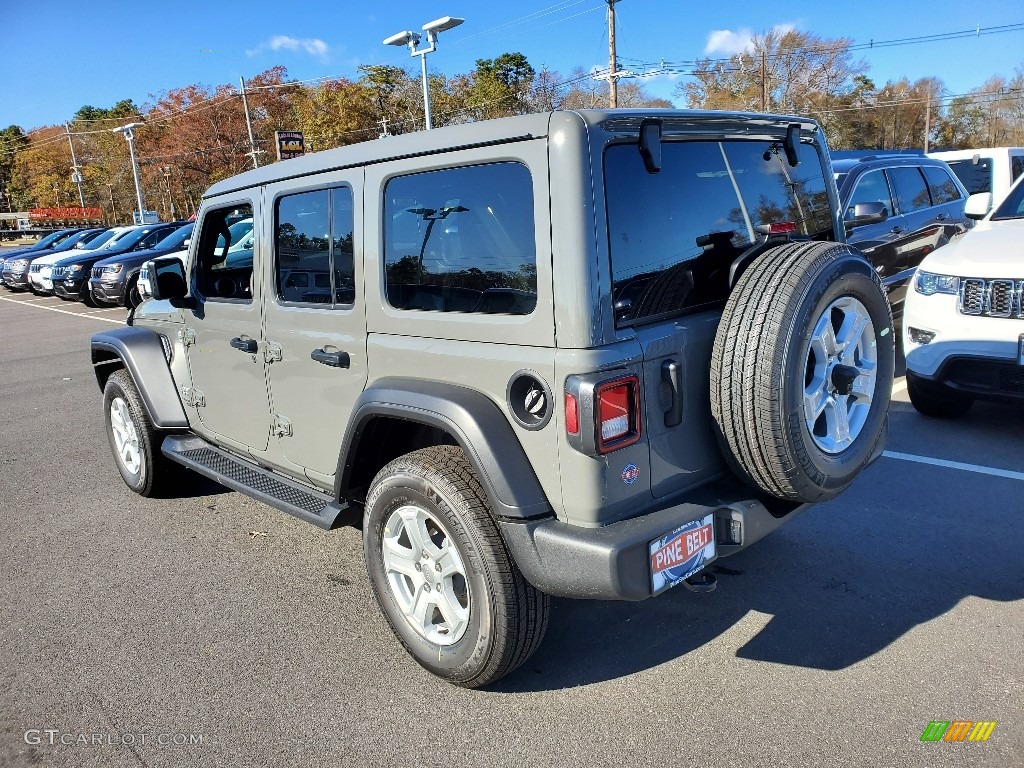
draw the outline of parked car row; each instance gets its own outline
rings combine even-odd
[[[10,290],[29,290],[40,295],[53,294],[68,300],[79,300],[91,305],[117,305],[135,307],[142,300],[137,287],[140,269],[145,262],[152,258],[173,253],[186,247],[193,224],[180,221],[159,224],[64,230],[50,234],[32,246],[4,253],[0,265],[0,282]]]

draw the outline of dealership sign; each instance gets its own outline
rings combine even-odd
[[[288,159],[301,156],[305,153],[304,137],[302,131],[276,131],[275,134],[278,160]]]

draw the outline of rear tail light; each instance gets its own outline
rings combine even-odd
[[[797,231],[797,226],[795,222],[774,222],[766,224],[759,225],[755,228],[759,233],[767,235],[784,234],[793,233]]]
[[[595,390],[596,446],[599,453],[607,453],[635,443],[640,439],[639,381],[636,375],[599,384]]]

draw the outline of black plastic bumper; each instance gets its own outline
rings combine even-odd
[[[907,379],[922,389],[940,392],[945,389],[974,398],[996,402],[1024,402],[1024,367],[1013,359],[967,356],[955,356],[944,361],[934,376],[928,377],[908,371]]]
[[[115,304],[119,304],[123,303],[123,290],[125,283],[121,282],[117,283],[109,283],[97,278],[90,278],[89,283],[89,288],[93,296],[97,299],[104,302]]]
[[[714,513],[718,555],[725,556],[737,553],[798,516],[811,506],[773,502],[771,512],[761,500],[750,498],[728,501],[715,499],[713,487],[699,501],[682,503],[635,518],[597,528],[583,528],[552,519],[521,522],[502,520],[499,525],[508,549],[526,579],[537,588],[553,596],[590,599],[643,600],[652,595],[649,543],[684,524]]]
[[[54,289],[54,293],[63,298],[78,298],[87,278],[72,279],[62,279],[53,281]]]

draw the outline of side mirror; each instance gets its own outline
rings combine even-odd
[[[853,217],[846,220],[845,225],[847,230],[862,226],[884,222],[888,217],[888,212],[884,204],[880,202],[867,202],[856,204],[853,209]]]
[[[185,298],[187,292],[187,286],[182,262],[175,257],[166,257],[149,261],[146,265],[150,278],[152,297],[157,300],[169,300]]]
[[[662,124],[660,120],[646,119],[641,122],[639,132],[639,150],[647,171],[650,174],[658,173],[662,167],[662,148],[661,144],[662,134]]]
[[[970,218],[975,219],[980,219],[987,215],[992,205],[992,194],[988,192],[971,194],[968,198],[965,207],[965,215]]]

